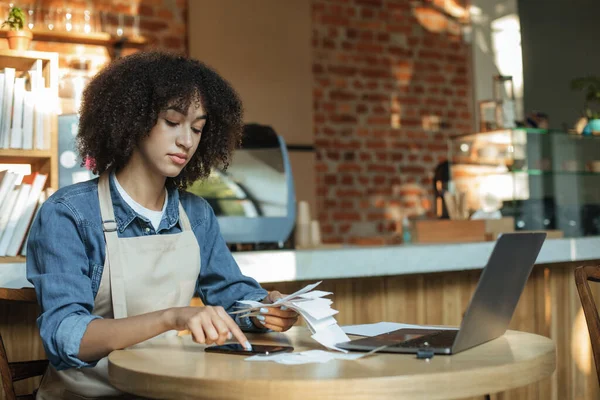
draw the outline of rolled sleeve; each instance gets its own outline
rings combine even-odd
[[[256,280],[242,274],[236,262],[228,248],[220,232],[217,219],[211,207],[203,200],[206,212],[203,223],[194,229],[199,242],[201,251],[201,268],[197,286],[197,291],[204,304],[211,305],[220,305],[229,312],[233,310],[233,307],[238,300],[250,300],[259,301],[265,298],[268,294]],[[235,322],[245,331],[261,331],[254,327],[249,318],[236,318]]]
[[[76,367],[78,368],[95,366],[97,361],[89,363],[83,362],[77,357],[79,352],[80,344],[88,325],[92,320],[101,318],[98,316],[87,314],[70,315],[60,323],[56,331],[55,338],[63,343],[57,342],[56,346],[60,360],[66,360],[61,364],[65,364],[65,368]]]
[[[74,209],[67,204],[49,199],[42,206],[32,225],[27,247],[27,278],[34,285],[41,313],[37,321],[42,341],[50,363],[58,370],[94,366],[97,362],[87,363],[77,358],[81,340],[90,322],[99,317],[91,315],[94,305],[94,299],[89,271],[89,262],[85,249],[85,236],[78,215]]]

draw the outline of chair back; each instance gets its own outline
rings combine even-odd
[[[37,360],[29,361],[9,362],[1,332],[0,333],[0,372],[6,400],[22,400],[35,398],[35,393],[18,396],[15,391],[14,382],[29,378],[43,375],[48,365],[48,360]],[[26,288],[22,289],[10,289],[0,288],[0,301],[4,302],[37,303],[35,292],[33,289]]]
[[[596,305],[588,281],[600,282],[600,266],[581,266],[576,268],[574,272],[575,276],[575,280],[584,312],[588,328],[590,338],[599,382],[600,382],[600,319]]]

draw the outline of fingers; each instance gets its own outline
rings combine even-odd
[[[293,325],[294,324],[284,327],[276,325],[272,325],[268,323],[266,323],[261,325],[264,326],[264,327],[276,332],[284,332],[290,329]]]
[[[202,307],[194,316],[188,319],[187,325],[192,334],[194,341],[209,345],[214,343],[223,344],[234,336],[244,347],[249,347],[250,345],[246,337],[237,325],[225,311],[222,307]]]
[[[222,319],[229,329],[233,336],[239,343],[247,349],[251,349],[251,345],[247,338],[241,330],[240,328],[235,322],[227,313],[222,307],[218,307],[217,310],[218,315],[220,315]]]
[[[271,302],[269,303],[274,303],[278,300],[284,297],[286,297],[278,291],[270,291],[267,297],[268,302],[269,301]]]
[[[206,338],[204,334],[204,331],[202,327],[202,322],[200,318],[196,318],[192,317],[187,321],[187,326],[192,335],[193,340],[198,343],[203,344],[206,342]]]
[[[216,343],[220,345],[225,343],[229,336],[230,331],[227,325],[219,314],[215,308],[211,307],[206,310],[207,318],[203,318],[203,326],[205,334],[207,338],[207,344]]]
[[[262,314],[266,315],[270,315],[282,318],[296,318],[299,316],[298,315],[295,311],[291,310],[281,310],[280,308],[272,307],[262,307],[264,308],[260,308],[259,312]]]
[[[289,329],[297,322],[298,318],[297,316],[293,318],[281,318],[273,316],[268,315],[262,316],[263,315],[255,317],[259,323],[264,326],[277,331],[285,331]],[[279,329],[273,329],[272,327],[275,327]]]

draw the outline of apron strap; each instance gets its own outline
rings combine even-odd
[[[101,174],[99,180],[98,191],[103,231],[105,236],[106,244],[106,258],[109,263],[105,263],[105,273],[108,266],[110,279],[112,304],[114,317],[115,319],[127,317],[127,306],[125,285],[125,281],[123,273],[123,266],[118,262],[118,258],[110,256],[112,251],[118,251],[119,246],[117,228],[112,201],[110,194],[110,186],[109,182],[110,174],[110,169]]]
[[[180,201],[179,203],[179,220],[181,227],[182,231],[190,231],[192,230],[190,222],[188,217]]]

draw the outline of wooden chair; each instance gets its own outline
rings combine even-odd
[[[575,280],[587,323],[593,351],[598,378],[600,382],[600,318],[598,312],[588,281],[600,282],[600,266],[581,266],[576,268],[574,272],[575,276]]]
[[[31,394],[17,396],[13,383],[25,379],[43,375],[48,365],[48,360],[41,360],[14,362],[9,362],[1,333],[0,334],[0,372],[6,400],[31,400],[35,399],[35,391]],[[35,290],[29,288],[19,289],[10,289],[0,288],[0,301],[9,301],[14,302],[37,303]]]

